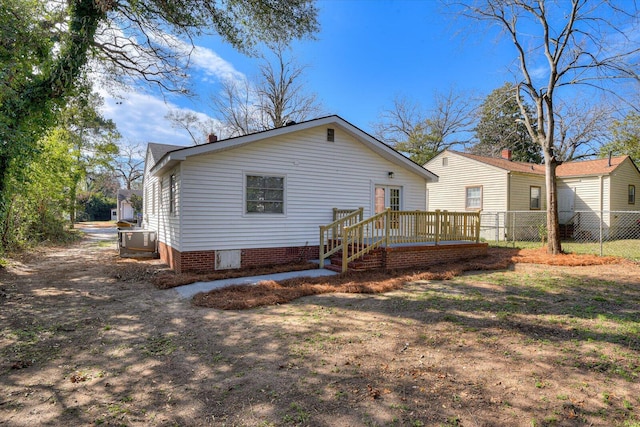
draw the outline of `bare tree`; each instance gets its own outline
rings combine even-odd
[[[408,154],[411,159],[420,164],[424,164],[441,150],[456,145],[463,145],[468,141],[465,137],[461,139],[454,139],[456,135],[462,135],[470,129],[474,121],[474,112],[477,107],[471,97],[452,88],[446,93],[434,92],[433,108],[425,111],[420,104],[405,97],[395,97],[392,108],[385,110],[380,114],[378,122],[373,125],[375,136],[400,151]]]
[[[222,129],[216,121],[209,117],[205,117],[203,114],[199,114],[193,111],[188,110],[172,109],[165,116],[173,128],[185,130],[189,135],[194,145],[199,145],[207,142],[208,140],[207,136],[212,133],[221,136]]]
[[[117,176],[121,179],[125,186],[129,190],[139,187],[140,180],[144,175],[144,150],[138,145],[123,144],[120,148],[119,154],[113,162],[112,167]]]
[[[292,121],[297,122],[316,117],[323,111],[315,93],[305,91],[303,78],[306,67],[298,64],[291,58],[286,56],[287,47],[282,43],[275,43],[270,49],[275,59],[271,61],[266,56],[262,56],[262,62],[260,66],[260,76],[255,88],[261,115],[261,125],[264,129],[281,127]]]
[[[221,93],[211,98],[218,118],[229,130],[232,136],[243,135],[250,133],[284,126],[290,122],[298,122],[314,118],[321,114],[323,110],[315,93],[306,91],[303,79],[306,67],[298,64],[291,58],[287,56],[287,49],[283,43],[277,43],[270,46],[274,60],[262,55],[259,74],[255,84],[248,79],[224,81]]]
[[[241,80],[227,80],[223,81],[221,91],[216,95],[211,97],[214,113],[225,129],[228,136],[237,136],[249,134],[263,129],[260,125],[258,106],[255,100],[255,91],[249,80],[245,78]]]
[[[557,131],[555,144],[557,157],[563,161],[579,160],[596,156],[600,152],[600,148],[610,140],[610,127],[615,112],[613,108],[605,103],[592,105],[576,100],[560,104],[556,116]]]
[[[572,0],[568,2],[554,2],[542,0],[481,0],[483,1],[455,3],[462,6],[461,13],[465,16],[495,24],[510,38],[516,51],[517,60],[518,90],[516,94],[529,135],[542,147],[546,174],[548,252],[554,254],[561,253],[556,180],[556,168],[561,162],[556,144],[556,114],[559,95],[558,89],[568,85],[584,84],[597,89],[606,89],[605,84],[615,79],[628,78],[639,79],[629,62],[640,49],[629,40],[624,32],[637,21],[637,11],[633,2],[625,3],[625,6],[615,6],[610,1],[592,2],[585,0]],[[530,118],[525,112],[525,101],[530,101],[535,107],[535,118]]]

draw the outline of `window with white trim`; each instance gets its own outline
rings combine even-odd
[[[171,214],[175,214],[177,210],[176,202],[177,184],[175,174],[171,174],[169,178],[169,211]]]
[[[482,208],[482,186],[475,186],[473,187],[466,187],[465,208],[471,210],[477,210]]]
[[[533,210],[540,210],[541,208],[541,187],[537,186],[531,186],[530,189],[530,209]]]
[[[284,213],[284,177],[280,176],[252,175],[246,175],[245,200],[246,200],[245,213],[252,214],[280,214]]]

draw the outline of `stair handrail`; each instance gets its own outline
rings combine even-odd
[[[343,248],[342,233],[345,225],[352,224],[362,221],[363,217],[364,208],[360,206],[360,208],[352,210],[352,212],[338,218],[329,224],[325,225],[320,225],[319,266],[320,268],[324,268],[324,261],[329,257]],[[333,213],[335,219],[338,212],[341,216],[347,210],[339,210],[334,208]]]
[[[342,273],[346,272],[348,268],[348,263],[363,256],[377,248],[383,246],[388,246],[389,240],[389,215],[392,209],[388,208],[377,214],[350,226],[344,226],[342,236]],[[383,221],[383,226],[375,226],[375,223],[381,220]],[[348,254],[351,250],[351,255]]]

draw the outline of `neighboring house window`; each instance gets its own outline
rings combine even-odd
[[[474,187],[466,187],[466,201],[465,203],[466,209],[482,209],[482,186],[476,186]]]
[[[175,174],[171,174],[169,178],[169,212],[175,215],[176,211],[176,196],[177,184],[175,176]]]
[[[635,185],[629,185],[628,188],[628,204],[635,204]]]
[[[533,210],[540,210],[541,208],[541,187],[537,186],[531,186],[530,189],[530,209]]]
[[[442,160],[442,166],[444,167],[448,166],[448,159],[447,157],[443,157]]]
[[[274,176],[246,175],[246,213],[273,213],[280,214],[284,213],[284,177]]]

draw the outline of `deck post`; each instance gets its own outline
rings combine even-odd
[[[324,268],[325,250],[324,229],[323,225],[319,226],[320,230],[320,237],[319,256],[319,268]]]
[[[480,242],[480,237],[481,219],[480,212],[476,212],[477,218],[475,234],[475,242],[478,243]]]
[[[358,222],[359,222],[363,221],[364,217],[364,215],[363,217],[364,207],[361,207],[357,210],[359,210],[359,218]]]
[[[348,227],[344,227],[343,229],[342,238],[342,273],[346,272],[348,268],[348,254],[349,246],[348,231]],[[345,243],[346,240],[346,245]]]
[[[440,215],[440,210],[436,210],[435,213],[435,245],[438,245],[440,241],[440,235],[441,229],[440,224],[441,220]]]
[[[337,219],[337,213],[338,209],[334,207],[333,210],[333,221],[336,221]]]
[[[391,219],[390,216],[391,209],[389,206],[386,210],[385,219],[385,247],[389,247],[390,224]]]

